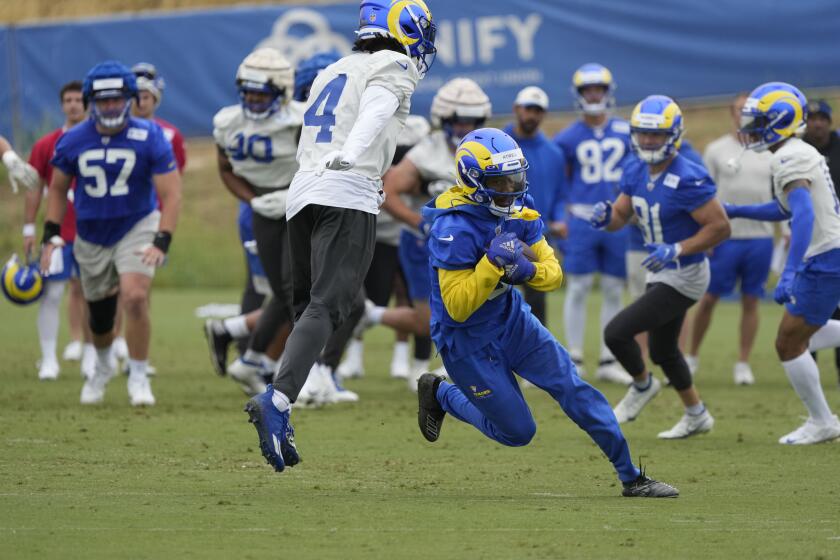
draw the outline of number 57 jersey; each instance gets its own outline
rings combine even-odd
[[[156,209],[157,201],[153,180],[154,175],[161,175],[177,170],[171,146],[159,125],[144,119],[130,118],[125,128],[117,134],[109,136],[100,134],[96,129],[94,121],[90,119],[68,130],[58,141],[51,165],[77,180],[74,200],[77,217],[77,235],[86,241],[105,246],[113,246],[140,220]]]

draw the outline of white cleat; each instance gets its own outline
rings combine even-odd
[[[803,425],[792,432],[780,438],[778,443],[786,445],[804,445],[813,444],[831,441],[840,438],[840,422],[836,416],[833,416],[833,423],[825,424],[818,424],[810,416]]]
[[[398,358],[395,355],[390,366],[390,377],[396,379],[408,379],[412,368],[407,360]]]
[[[322,379],[320,371],[320,364],[315,362],[310,370],[309,374],[294,403],[294,407],[309,408],[321,406],[325,403],[325,391],[322,384]]]
[[[651,375],[650,380],[650,385],[646,390],[641,391],[631,384],[626,395],[618,404],[614,409],[614,413],[619,423],[623,423],[634,420],[649,401],[653,399],[661,390],[661,382],[656,378]]]
[[[625,371],[616,360],[613,359],[609,360],[602,360],[596,372],[596,379],[626,386],[630,385],[633,381],[632,376]]]
[[[714,424],[714,419],[706,409],[701,414],[696,415],[684,414],[677,424],[669,430],[659,433],[657,437],[661,439],[681,439],[707,432],[711,430]]]
[[[684,357],[689,369],[690,375],[694,377],[699,368],[700,363],[699,361],[699,357],[689,355],[685,355]]]
[[[326,388],[326,400],[328,404],[333,403],[358,402],[360,398],[358,394],[342,386],[333,374],[332,368],[322,363],[320,368],[323,386]]]
[[[63,351],[62,359],[66,361],[78,361],[82,359],[83,349],[83,345],[81,341],[72,341],[67,344]]]
[[[129,377],[127,387],[131,406],[154,406],[156,401],[151,389],[150,382],[147,376],[135,375]]]
[[[266,384],[261,374],[262,372],[260,365],[245,361],[240,357],[227,367],[228,376],[239,385],[246,395],[252,397],[260,394],[266,391]]]
[[[44,381],[52,381],[57,380],[60,370],[59,363],[51,361],[41,362],[39,369],[38,376],[39,380]]]
[[[81,393],[80,400],[81,404],[96,404],[101,403],[104,398],[105,390],[106,385],[115,374],[115,370],[108,366],[103,366],[97,361],[95,366],[93,375],[85,381]]]
[[[737,362],[734,367],[733,374],[735,385],[752,385],[756,382],[753,373],[749,364],[745,362]]]
[[[363,363],[364,347],[363,341],[353,338],[347,347],[344,358],[336,370],[337,375],[342,379],[360,378],[364,376],[364,367]]]

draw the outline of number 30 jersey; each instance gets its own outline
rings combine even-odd
[[[234,174],[244,179],[254,186],[265,188],[278,188],[288,186],[298,168],[296,159],[298,134],[302,121],[302,104],[292,101],[284,106],[276,113],[265,119],[250,119],[246,117],[240,105],[232,105],[221,109],[213,118],[213,135],[218,146],[224,151],[232,166]]]
[[[94,120],[90,119],[68,130],[58,141],[51,164],[76,180],[74,203],[77,215],[77,235],[86,241],[105,246],[114,245],[140,220],[156,209],[157,199],[152,176],[177,171],[172,148],[159,125],[149,120],[130,118],[125,129],[112,136],[101,135],[96,129]]]
[[[578,120],[556,135],[554,139],[565,155],[569,168],[568,197],[569,211],[574,215],[586,221],[590,218],[592,205],[606,199],[613,200],[617,194],[617,187],[622,175],[623,161],[630,152],[630,128],[628,122],[616,117],[610,117],[602,128],[593,128],[582,121]]]
[[[809,192],[813,202],[814,220],[812,236],[805,255],[806,258],[840,247],[840,204],[824,157],[812,146],[797,138],[790,138],[772,155],[771,162],[773,195],[785,210],[790,210],[787,195],[784,191],[785,186],[797,180],[807,180],[810,184]]]

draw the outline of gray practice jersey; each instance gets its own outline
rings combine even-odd
[[[840,206],[825,158],[813,147],[798,138],[792,138],[787,141],[772,155],[771,168],[774,194],[783,208],[789,211],[788,197],[784,190],[785,186],[795,181],[802,180],[808,181],[810,194],[813,202],[814,220],[812,237],[805,255],[806,258],[840,247]]]
[[[248,181],[251,185],[264,188],[276,188],[288,186],[299,167],[296,160],[298,132],[302,124],[302,105],[295,102],[290,102],[282,107],[279,111],[265,119],[250,119],[246,117],[240,105],[234,105],[223,108],[215,115],[213,120],[215,141],[224,151],[230,162],[236,175]]]

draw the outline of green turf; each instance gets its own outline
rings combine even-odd
[[[293,417],[304,463],[278,476],[262,461],[237,388],[210,371],[194,308],[209,301],[235,301],[234,291],[191,292],[158,290],[154,295],[153,361],[160,371],[154,386],[159,405],[147,411],[128,407],[124,377],[111,382],[104,406],[83,408],[77,403],[81,384],[76,366],[65,362],[59,382],[39,384],[33,364],[37,356],[33,310],[0,305],[0,347],[3,356],[0,413],[0,558],[826,558],[840,556],[840,487],[837,483],[838,444],[793,448],[777,445],[776,438],[797,426],[803,411],[772,354],[772,338],[780,309],[767,304],[753,363],[759,384],[746,389],[731,385],[737,308],[723,303],[703,352],[699,386],[718,422],[713,433],[688,441],[660,442],[654,434],[671,426],[680,415],[675,395],[666,390],[626,432],[635,458],[640,456],[652,475],[677,485],[683,493],[679,500],[624,500],[607,460],[545,394],[533,389],[526,393],[538,423],[538,433],[529,447],[509,450],[486,439],[477,430],[448,418],[440,442],[428,445],[417,431],[415,399],[400,382],[387,378],[391,334],[379,327],[370,333],[366,357],[367,377],[348,384],[363,397],[360,404],[296,411]],[[830,405],[840,410],[836,378],[827,353],[820,357]],[[560,325],[560,294],[551,299],[552,324]],[[599,385],[614,403],[623,392],[617,387]],[[588,345],[595,350],[595,324],[591,324]]]

